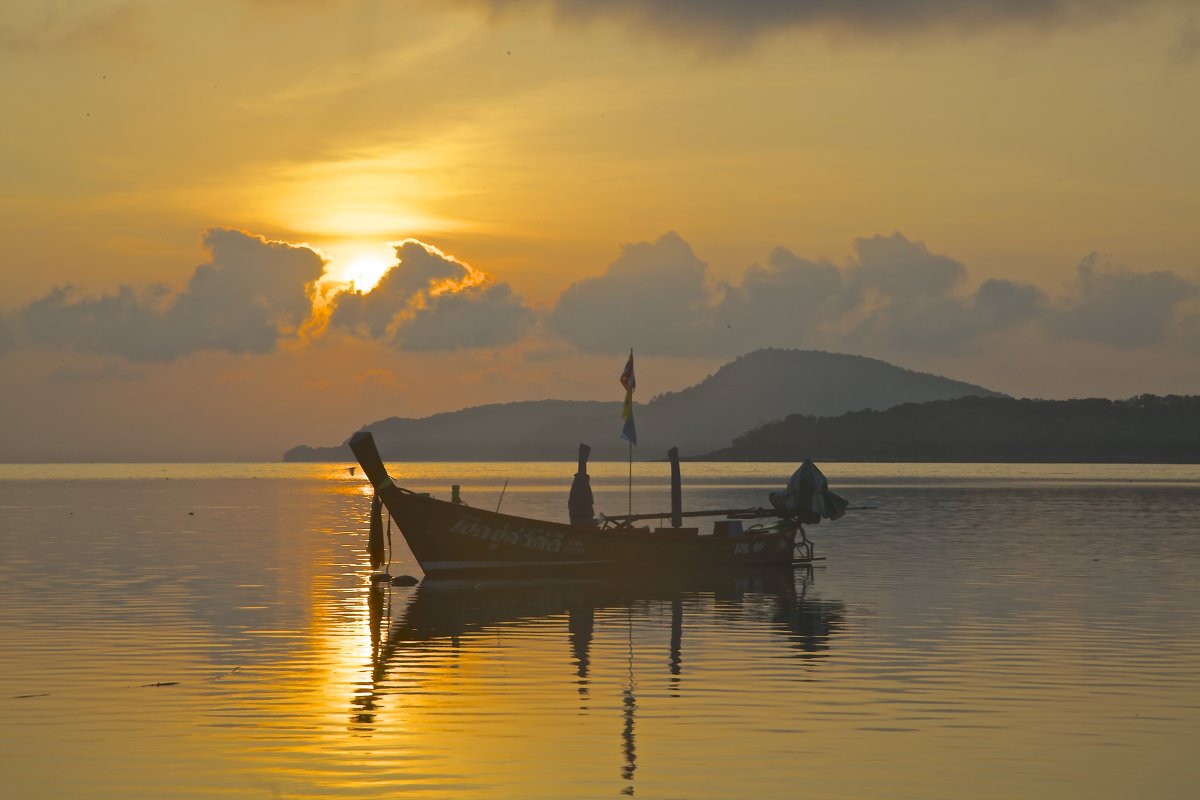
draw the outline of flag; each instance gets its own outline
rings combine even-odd
[[[622,415],[624,422],[621,437],[633,445],[637,444],[636,428],[633,415],[633,393],[636,386],[634,371],[633,351],[631,349],[628,361],[620,378],[620,383],[626,390],[626,395]]]

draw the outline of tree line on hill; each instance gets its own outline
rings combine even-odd
[[[806,457],[826,461],[878,461],[1200,463],[1200,396],[1143,395],[1126,400],[1091,399],[1051,400],[974,397],[904,404],[880,411],[862,410],[827,417],[798,414],[767,424],[736,437],[731,446],[704,456],[712,460],[799,461]]]

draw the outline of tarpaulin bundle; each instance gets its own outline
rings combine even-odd
[[[385,563],[385,551],[382,512],[382,499],[376,493],[372,500],[369,537],[367,548],[372,568],[377,570]]]
[[[835,520],[843,516],[848,506],[848,502],[828,489],[828,484],[824,475],[810,459],[806,459],[790,478],[786,491],[770,493],[769,500],[778,511],[807,523],[817,523],[823,518]]]

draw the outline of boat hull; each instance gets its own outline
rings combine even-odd
[[[470,507],[407,492],[391,485],[380,490],[381,498],[426,575],[519,574],[539,573],[568,574],[623,570],[697,570],[791,564],[796,529],[731,536],[699,536],[693,533],[644,529],[599,529],[525,518]]]

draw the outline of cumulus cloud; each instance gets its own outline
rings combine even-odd
[[[368,338],[382,338],[387,335],[397,314],[404,310],[413,302],[423,302],[433,286],[454,286],[460,290],[473,282],[477,283],[483,279],[475,270],[423,243],[410,239],[396,246],[397,264],[389,269],[374,288],[367,292],[343,292],[334,296],[330,324]]]
[[[824,339],[831,321],[839,319],[860,304],[859,290],[849,284],[843,272],[831,262],[804,259],[783,248],[775,248],[764,265],[754,264],[745,270],[740,285],[722,284],[719,288],[720,298],[715,307],[712,323],[718,340],[727,347],[737,348],[740,341],[773,342],[779,345],[802,346],[816,345]]]
[[[0,313],[0,355],[13,347],[16,343],[16,327],[12,319],[4,313]]]
[[[942,28],[957,30],[982,30],[1010,25],[1046,25],[1067,23],[1111,15],[1146,4],[1146,0],[1021,0],[1014,2],[985,0],[773,0],[567,0],[461,0],[496,15],[541,5],[555,18],[566,22],[588,22],[599,19],[613,20],[660,37],[719,47],[737,46],[768,34],[791,28],[829,28],[874,33],[886,33]]]
[[[1123,348],[1146,346],[1158,343],[1167,338],[1173,328],[1177,306],[1198,291],[1196,284],[1167,271],[1136,273],[1100,262],[1094,253],[1084,259],[1077,268],[1077,295],[1061,301],[1050,320],[1051,329],[1065,338],[1097,342]]]
[[[923,242],[911,241],[897,232],[888,237],[878,236],[855,240],[856,259],[847,269],[847,281],[859,289],[860,323],[847,333],[847,340],[870,347],[886,344],[893,348],[924,353],[971,351],[983,338],[1031,319],[1046,300],[1036,287],[1004,280],[986,280],[974,293],[964,296],[958,292],[968,275],[964,265],[946,256],[930,252]]]
[[[1036,287],[1004,280],[991,279],[969,296],[939,295],[923,296],[889,304],[870,313],[847,337],[849,341],[871,347],[887,346],[896,349],[919,353],[963,353],[976,351],[990,335],[1002,332],[1034,318],[1045,302],[1045,295]]]
[[[483,287],[472,287],[456,293],[446,293],[433,297],[425,307],[410,315],[402,316],[397,323],[393,339],[395,346],[408,350],[421,351],[491,347],[515,342],[532,324],[535,316],[505,282]]]
[[[71,287],[59,287],[19,312],[20,329],[28,341],[122,355],[133,360],[168,361],[203,349],[241,353],[273,352],[281,339],[293,336],[311,312],[311,290],[324,271],[324,260],[311,249],[274,242],[236,230],[210,229],[202,240],[212,259],[196,268],[185,290],[173,296],[163,285],[140,291],[124,285],[114,294],[80,298]]]
[[[569,285],[547,317],[547,328],[586,352],[618,353],[635,343],[644,351],[663,355],[736,354],[759,347],[778,346],[810,347],[885,344],[891,348],[926,352],[970,348],[989,335],[1029,321],[1046,303],[1044,295],[1033,286],[999,280],[985,281],[973,294],[960,292],[968,274],[964,265],[898,233],[855,240],[853,257],[845,266],[804,258],[778,247],[764,263],[746,268],[739,282],[708,285],[706,266],[683,239],[672,232],[654,242],[625,245],[619,257],[600,275]]]
[[[1195,16],[1190,16],[1183,23],[1175,41],[1168,52],[1168,58],[1170,63],[1175,66],[1185,66],[1195,63],[1200,57],[1200,27]]]
[[[523,355],[529,361],[553,360],[574,352],[621,354],[632,346],[648,356],[733,356],[761,347],[804,347],[888,354],[950,355],[979,352],[1018,329],[1051,341],[1083,341],[1118,349],[1148,348],[1168,341],[1200,352],[1200,320],[1190,299],[1200,295],[1199,285],[1172,272],[1136,272],[1088,257],[1078,266],[1075,283],[1066,297],[1052,298],[1035,285],[995,277],[972,288],[965,265],[899,233],[859,238],[845,263],[806,258],[780,247],[727,283],[710,280],[708,267],[679,234],[669,232],[652,242],[628,243],[601,273],[569,284],[540,318],[508,285],[432,246],[410,238],[396,246],[396,262],[370,292],[336,292],[329,301],[326,328],[311,326],[315,282],[323,275],[324,261],[315,251],[231,230],[213,229],[203,236],[211,260],[197,267],[183,292],[174,293],[161,285],[139,290],[125,286],[102,296],[82,297],[68,287],[58,288],[0,320],[0,353],[28,343],[85,349],[138,361],[167,361],[201,350],[267,354],[303,329],[310,336],[338,334],[377,341],[402,351],[422,352],[499,347],[515,343],[536,328],[546,335]]]
[[[1179,325],[1179,330],[1180,338],[1187,350],[1200,356],[1200,314],[1191,314],[1183,318]]]
[[[1045,309],[1048,301],[1045,294],[1035,286],[1001,279],[989,279],[984,281],[974,295],[972,312],[985,326],[999,328],[1033,319]]]
[[[535,322],[535,315],[506,283],[496,283],[493,277],[417,240],[409,239],[396,246],[397,262],[371,291],[365,292],[343,292],[333,296],[329,326],[351,334],[386,341],[397,349],[419,351],[464,349],[505,345],[514,342]]]
[[[857,263],[851,271],[851,279],[857,286],[878,291],[884,297],[900,301],[942,296],[953,290],[966,276],[966,268],[960,263],[945,256],[931,253],[923,242],[912,242],[898,232],[888,236],[877,236],[855,239],[854,246]]]
[[[825,346],[835,343],[871,344],[882,341],[907,350],[943,350],[950,342],[959,348],[993,332],[1021,322],[1040,299],[1035,289],[1005,282],[986,283],[976,295],[961,298],[951,293],[966,279],[965,266],[897,233],[855,240],[855,257],[843,268],[828,261],[805,259],[778,247],[763,265],[754,264],[743,272],[741,282],[707,286],[706,267],[683,239],[673,232],[652,243],[628,244],[603,274],[568,286],[547,318],[547,327],[586,352],[618,353],[635,343],[644,352],[664,355],[733,354],[764,346]]]
[[[630,346],[632,335],[641,338],[652,332],[656,351],[664,354],[681,355],[708,352],[711,346],[711,296],[706,284],[706,265],[697,258],[689,244],[675,233],[667,233],[652,243],[627,244],[603,274],[574,283],[563,292],[545,321],[549,329],[588,352],[618,352]]]
[[[749,266],[738,281],[709,285],[706,266],[678,234],[669,234],[652,243],[629,244],[603,273],[568,286],[546,318],[546,328],[585,352],[617,354],[632,346],[649,355],[731,355],[766,346],[807,347],[929,354],[959,354],[979,351],[998,336],[1019,328],[1035,329],[1051,339],[1080,340],[1122,348],[1152,346],[1174,335],[1185,340],[1191,328],[1176,319],[1181,303],[1198,292],[1194,283],[1169,272],[1137,273],[1101,266],[1091,257],[1079,267],[1077,284],[1071,296],[1052,300],[1042,289],[1027,283],[992,277],[969,289],[967,267],[952,258],[929,250],[925,244],[897,233],[855,240],[853,256],[843,265],[804,258],[778,247],[764,264]]]

